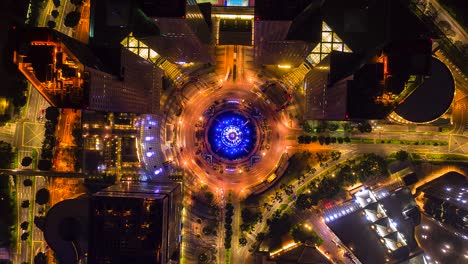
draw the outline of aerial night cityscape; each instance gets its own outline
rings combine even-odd
[[[294,264],[468,264],[468,10],[466,0],[1,0],[0,5],[0,233],[0,264]]]

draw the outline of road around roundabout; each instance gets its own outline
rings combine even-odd
[[[181,166],[189,172],[197,176],[200,181],[221,189],[229,189],[235,191],[240,191],[245,190],[265,180],[275,169],[275,167],[282,155],[286,150],[286,138],[288,129],[279,121],[279,116],[272,104],[267,102],[263,97],[259,90],[255,88],[252,83],[225,81],[221,88],[218,86],[209,87],[203,90],[198,87],[194,83],[186,85],[179,96],[182,98],[183,109],[178,122],[179,128],[176,142],[179,149],[177,160]],[[264,142],[259,148],[258,153],[263,159],[246,172],[245,167],[237,166],[235,172],[229,173],[225,172],[221,173],[219,169],[215,170],[203,159],[202,155],[203,151],[197,154],[198,146],[196,136],[196,131],[202,129],[199,124],[208,117],[203,116],[204,112],[212,106],[215,101],[221,102],[230,100],[238,101],[241,107],[249,104],[256,107],[267,121],[269,128],[264,131],[265,135]]]

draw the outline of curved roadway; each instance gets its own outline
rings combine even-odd
[[[198,176],[200,180],[207,183],[211,186],[216,186],[223,189],[230,189],[237,192],[259,183],[265,179],[275,168],[276,163],[280,160],[281,156],[285,151],[286,143],[285,141],[288,131],[286,127],[278,122],[278,116],[273,107],[260,97],[250,83],[238,83],[231,81],[226,81],[220,89],[209,88],[204,90],[195,89],[195,85],[188,85],[183,92],[182,98],[190,98],[184,100],[184,110],[180,117],[179,124],[179,131],[177,144],[182,150],[179,154],[179,163],[192,173]],[[230,173],[226,172],[222,173],[213,169],[205,162],[200,154],[196,154],[198,147],[194,145],[198,142],[195,136],[197,130],[202,129],[195,125],[205,118],[202,114],[216,101],[222,102],[224,100],[236,100],[245,103],[251,103],[257,107],[268,122],[271,128],[269,138],[270,138],[269,149],[264,148],[259,151],[262,159],[259,163],[254,166],[247,172],[239,167],[236,172]],[[265,141],[267,141],[267,135],[265,135]]]

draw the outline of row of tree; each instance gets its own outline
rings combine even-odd
[[[332,198],[340,192],[345,187],[353,185],[359,181],[364,182],[373,177],[388,177],[387,162],[381,157],[372,153],[370,154],[365,154],[359,162],[352,160],[347,164],[340,166],[336,173],[322,178],[321,180],[317,179],[313,180],[309,185],[307,191],[300,194],[297,198],[295,205],[297,208],[302,210],[311,208],[313,206],[317,205],[320,200]]]
[[[319,141],[320,145],[326,144],[327,146],[331,143],[337,143],[341,144],[345,142],[347,143],[351,142],[349,137],[334,137],[326,136],[328,137],[322,136],[318,136],[303,135],[299,135],[297,139],[299,144],[308,144]]]
[[[81,14],[80,12],[76,10],[78,6],[80,6],[82,5],[84,1],[82,0],[71,0],[70,2],[76,6],[75,11],[68,12],[65,18],[64,23],[65,26],[73,28],[77,26],[81,18]]]
[[[304,131],[309,132],[322,133],[329,132],[333,132],[337,130],[338,130],[339,126],[338,124],[334,122],[320,121],[317,125],[313,127],[307,121],[303,123],[303,127]],[[358,131],[362,133],[369,133],[372,131],[372,127],[370,123],[365,120],[360,121],[344,122],[343,121],[342,126],[344,131],[347,132],[352,132],[354,126]]]
[[[75,162],[74,163],[74,167],[75,171],[79,171],[82,169],[83,163],[83,131],[81,127],[79,120],[78,122],[75,122],[72,130],[73,142],[76,146],[73,148],[74,154],[74,158]]]
[[[47,121],[44,123],[45,129],[44,140],[42,146],[40,158],[38,165],[39,170],[49,170],[52,168],[53,150],[57,143],[55,135],[55,130],[58,123],[59,112],[58,108],[52,107],[48,107],[45,112],[45,117]]]
[[[233,235],[232,226],[232,222],[233,212],[234,208],[231,202],[228,202],[225,207],[225,225],[224,223],[225,231],[225,240],[224,245],[225,249],[230,249],[231,247],[232,233]]]

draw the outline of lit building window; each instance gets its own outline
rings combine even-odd
[[[315,66],[321,62],[325,57],[333,51],[338,51],[351,53],[351,50],[325,22],[322,22],[322,27],[321,42],[316,45],[306,59],[306,62],[286,74],[283,79],[289,86],[293,87],[297,87],[303,81],[305,76],[309,71],[311,67],[309,66]]]
[[[154,64],[163,70],[174,83],[184,83],[186,78],[181,78],[183,75],[177,65],[172,63],[168,61],[157,53],[157,52],[153,50],[144,43],[135,38],[131,32],[121,43],[126,49],[144,59]]]
[[[322,37],[321,41],[312,51],[307,58],[307,61],[314,66],[324,59],[327,55],[333,51],[352,52],[350,48],[339,38],[337,34],[333,32],[331,28],[324,22],[322,24]],[[316,59],[319,58],[319,60]]]

